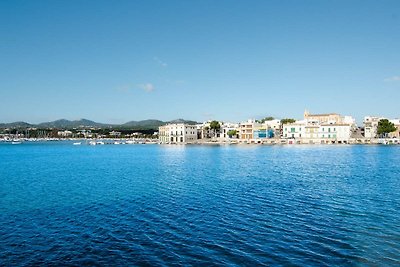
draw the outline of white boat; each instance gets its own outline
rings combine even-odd
[[[20,144],[23,142],[19,141],[15,140],[16,141],[12,141],[11,144],[14,145]]]
[[[89,145],[96,145],[97,144],[96,141],[91,141],[90,140]]]
[[[81,145],[81,142],[74,142],[73,145]]]
[[[102,145],[106,144],[102,141],[99,141],[95,143],[98,145]]]

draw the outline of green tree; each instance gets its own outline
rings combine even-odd
[[[215,134],[220,131],[221,126],[219,122],[214,120],[215,121],[211,121],[210,124],[210,129],[213,130],[215,136]]]
[[[227,134],[231,139],[232,136],[236,136],[237,132],[236,130],[229,130],[227,133]]]
[[[256,120],[256,122],[260,123],[264,123],[265,121],[269,121],[274,120],[274,117],[268,116],[270,117],[266,117],[260,120]]]
[[[378,124],[377,132],[379,136],[385,136],[389,133],[396,131],[396,128],[393,123],[386,119],[383,119],[379,121]]]
[[[281,120],[281,124],[287,124],[296,122],[296,120],[291,118],[286,118]]]

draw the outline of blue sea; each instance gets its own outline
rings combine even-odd
[[[74,146],[68,142],[45,143],[0,144],[0,266],[60,265],[83,266],[174,266],[178,265],[225,266],[295,265],[320,266],[400,266],[400,146],[266,146],[258,145],[202,146],[134,145]]]

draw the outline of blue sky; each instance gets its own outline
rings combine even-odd
[[[400,1],[190,1],[2,1],[0,7],[0,122],[24,121],[33,123],[63,118],[70,119],[88,118],[96,121],[115,123],[153,118],[164,120],[182,118],[200,121],[211,119],[237,121],[268,116],[301,118],[305,108],[314,113],[333,112],[355,116],[359,122],[364,115],[382,115],[393,118],[400,117],[398,101],[400,96]]]

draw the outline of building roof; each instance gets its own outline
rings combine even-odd
[[[336,124],[321,124],[321,126],[351,126],[351,124],[341,123],[343,124],[334,123]]]
[[[327,113],[325,114],[306,114],[307,117],[317,117],[328,116],[335,115],[340,116],[339,114],[335,113]]]

